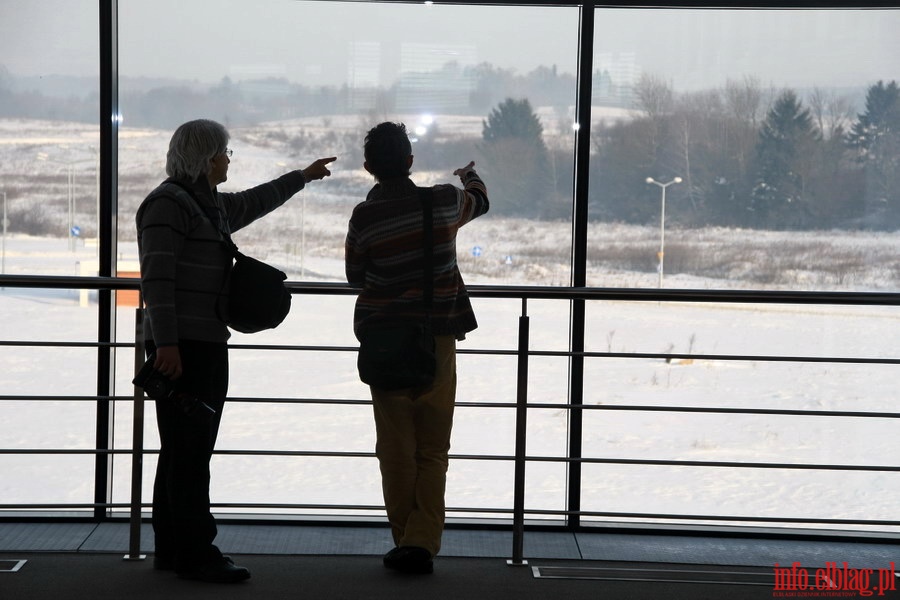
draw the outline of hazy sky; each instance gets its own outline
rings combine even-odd
[[[575,71],[578,11],[569,7],[504,7],[407,4],[400,5],[281,0],[119,0],[121,75],[183,78],[214,82],[227,75],[235,79],[275,76],[315,85],[343,83],[353,76],[389,84],[400,70],[414,68],[424,54],[454,58],[464,64],[486,61],[524,74],[539,65],[556,65],[560,71]],[[780,86],[864,86],[881,79],[900,79],[900,10],[803,10],[600,9],[597,16],[596,59],[665,77],[678,91],[723,85],[726,78],[758,77],[762,83]],[[91,75],[97,73],[97,0],[0,0],[0,63],[16,75],[55,74]]]

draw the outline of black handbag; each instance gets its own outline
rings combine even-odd
[[[234,261],[226,277],[216,305],[217,316],[233,330],[243,333],[254,333],[276,327],[283,322],[290,310],[292,298],[284,283],[287,278],[286,274],[273,266],[241,253],[228,232],[223,229],[196,199],[188,188],[177,181],[171,179],[166,182],[177,186],[186,192],[210,222],[220,233],[222,242],[229,251]]]
[[[221,294],[217,308],[221,320],[236,331],[244,333],[254,333],[276,327],[283,322],[291,308],[291,295],[284,284],[287,278],[286,274],[273,266],[241,253],[230,239],[226,238],[234,258],[234,263],[228,275],[225,285],[226,294]],[[223,308],[225,296],[228,300],[227,307]]]
[[[421,322],[415,321],[380,322],[366,326],[360,333],[360,346],[357,363],[360,380],[375,388],[389,390],[426,387],[433,382],[436,370],[435,340],[430,326],[429,317]],[[432,189],[419,187],[419,195],[423,210],[424,242],[423,271],[424,275],[423,296],[426,311],[430,312],[433,298],[433,230]]]
[[[386,323],[369,326],[362,334],[358,359],[358,368],[360,379],[372,387],[385,390],[426,387],[433,382],[436,369],[435,340],[430,328],[425,323]]]

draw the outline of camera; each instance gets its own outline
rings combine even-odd
[[[216,411],[206,403],[191,395],[176,390],[173,382],[153,366],[156,357],[153,353],[144,364],[132,382],[143,389],[147,396],[155,400],[172,400],[187,416],[203,418],[212,416]]]

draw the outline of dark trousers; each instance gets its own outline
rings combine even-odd
[[[213,544],[217,531],[215,520],[211,513],[209,496],[210,461],[216,440],[228,386],[228,353],[226,344],[183,340],[179,344],[184,374],[175,382],[176,388],[203,401],[217,411],[211,416],[188,415],[174,400],[156,400],[156,411],[160,442],[160,452],[153,492],[152,521],[157,556],[174,559],[176,570],[188,570],[222,556]],[[148,355],[153,351],[153,343],[147,342]]]

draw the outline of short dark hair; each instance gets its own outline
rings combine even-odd
[[[405,125],[401,123],[384,122],[369,130],[366,136],[364,144],[364,157],[370,171],[378,181],[389,179],[409,176],[408,158],[412,153],[411,145]]]

